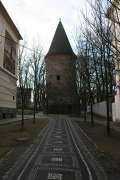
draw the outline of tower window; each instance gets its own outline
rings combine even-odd
[[[58,74],[57,76],[57,80],[60,80],[60,76]]]

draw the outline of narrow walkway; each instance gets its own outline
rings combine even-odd
[[[22,117],[21,115],[17,115],[17,117],[16,118],[2,119],[0,121],[0,125],[3,125],[16,122],[19,121],[21,121]],[[47,114],[46,116],[42,113],[37,113],[36,116],[36,118],[47,118]],[[32,114],[30,115],[24,115],[24,119],[26,120],[33,119],[33,115]]]

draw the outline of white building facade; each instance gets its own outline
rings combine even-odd
[[[113,0],[112,3],[112,4],[108,10],[108,13],[107,14],[108,18],[112,20],[112,25],[113,41],[113,50],[115,54],[114,57],[115,61],[116,77],[116,88],[115,103],[113,105],[113,114],[112,112],[113,116],[113,121],[119,121],[120,123],[120,1],[118,0]]]
[[[22,38],[20,34],[12,20],[9,15],[2,3],[0,0],[0,119],[16,117],[16,91],[17,71],[17,64],[18,48],[19,40],[23,39]]]

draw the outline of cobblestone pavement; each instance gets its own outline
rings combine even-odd
[[[115,159],[113,159],[112,154],[107,151],[101,151],[101,150],[95,143],[92,139],[88,137],[86,133],[79,127],[81,126],[78,126],[79,122],[78,118],[72,118],[73,123],[76,125],[76,130],[78,133],[80,137],[86,146],[89,151],[93,156],[94,157],[95,157],[97,162],[99,162],[104,169],[104,170],[106,173],[109,180],[120,180],[120,164],[117,163]],[[97,141],[101,141],[102,144],[102,140],[99,140]],[[118,147],[116,146],[112,145],[114,146],[112,147]],[[81,119],[82,122],[84,120],[82,119]],[[110,148],[109,146],[108,144],[108,148]],[[93,133],[92,130],[91,133]],[[99,134],[99,131],[98,132]]]
[[[0,165],[0,175],[1,179],[16,180],[106,180],[107,178],[102,167],[99,164],[90,152],[81,139],[78,135],[76,128],[74,124],[71,120],[66,120],[68,119],[58,117],[50,120],[48,126],[42,130],[35,142],[28,147],[18,148],[16,150],[12,150],[7,154],[6,158],[1,160]]]

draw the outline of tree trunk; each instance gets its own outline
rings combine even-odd
[[[91,99],[91,105],[90,103],[91,111],[91,125],[93,128],[94,124],[93,113],[93,104]]]
[[[22,114],[21,127],[22,131],[24,128],[24,99],[23,92],[22,92],[21,91],[22,99],[21,97],[22,101]],[[23,91],[23,88],[22,90]]]

